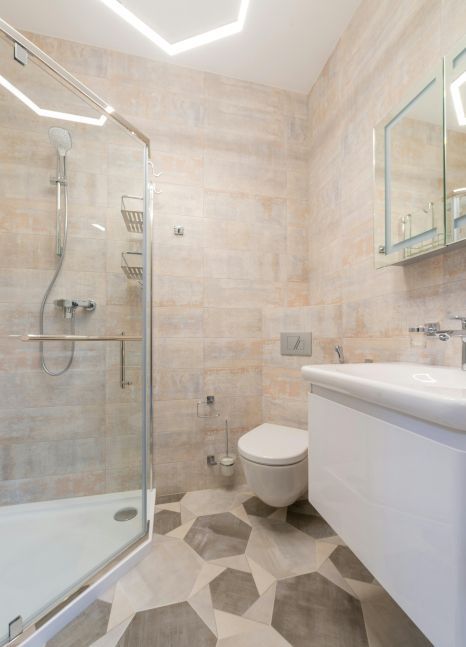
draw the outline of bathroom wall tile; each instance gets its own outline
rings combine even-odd
[[[285,398],[300,399],[305,401],[307,393],[307,385],[301,375],[300,370],[296,369],[286,369],[282,367],[263,366],[263,386],[262,388],[264,396],[274,399],[279,398]]]
[[[166,245],[162,246],[158,246],[154,248],[154,271],[157,276],[165,276],[201,278],[204,272],[203,267],[203,254],[201,249],[194,247],[190,247],[175,245]]]
[[[206,368],[225,367],[232,367],[261,366],[262,362],[262,340],[250,340],[210,339],[206,338],[204,344],[204,364]]]
[[[36,478],[71,473],[96,472],[101,465],[104,452],[103,442],[93,439],[85,438],[77,440],[55,440],[50,442],[27,443],[4,445],[0,446],[0,480],[15,480],[27,478]]]
[[[285,93],[280,90],[264,85],[256,84],[236,79],[213,74],[206,74],[204,91],[206,96],[216,99],[220,98],[224,101],[248,108],[252,111],[259,110],[279,112],[284,111],[285,107],[286,96],[293,93]],[[298,101],[297,97],[302,95],[293,95],[289,102]]]
[[[197,278],[189,278],[185,277],[181,278],[172,276],[157,276],[156,274],[154,284],[154,297],[153,302],[155,306],[164,307],[182,306],[189,307],[202,306],[203,302],[204,284],[202,280]]]
[[[309,305],[309,287],[307,282],[288,282],[287,287],[287,305],[291,307],[301,306],[305,306]]]
[[[228,308],[229,307],[252,308],[268,305],[281,305],[283,301],[284,287],[280,282],[268,283],[260,281],[235,279],[212,279],[206,278],[204,283],[205,287],[204,301],[204,305],[209,308],[214,307]]]
[[[105,407],[105,412],[106,426],[105,431],[107,438],[113,436],[131,435],[136,438],[141,434],[142,424],[142,409],[140,403],[134,403],[129,405],[125,403],[114,402]]]
[[[238,131],[241,135],[245,133],[253,136],[260,132],[261,134],[280,139],[284,138],[285,125],[283,116],[279,111],[267,110],[258,107],[251,111],[250,106],[246,106],[235,103],[208,98],[206,104],[206,125],[209,129],[222,129],[230,131]]]
[[[284,225],[286,222],[286,200],[267,196],[262,196],[231,192],[217,191],[205,191],[204,208],[204,213],[207,218],[221,218],[229,221],[234,220],[263,225]]]
[[[154,406],[154,423],[156,434],[159,430],[161,433],[174,432],[194,432],[197,426],[196,411],[196,404],[197,400],[193,399],[189,400],[158,400]]]
[[[206,369],[204,373],[204,386],[206,392],[211,393],[238,395],[257,395],[261,393],[261,369],[258,367],[242,367],[237,369],[233,368]]]
[[[168,153],[154,151],[152,159],[156,168],[163,169],[163,175],[157,179],[158,184],[162,186],[166,183],[173,184],[189,185],[194,187],[198,187],[202,185],[204,167],[202,158],[181,156]]]
[[[183,400],[195,398],[200,398],[202,391],[202,382],[203,374],[201,370],[197,369],[157,369],[156,367],[154,376],[155,380],[155,398],[161,400],[174,400],[179,399]]]
[[[69,474],[36,478],[27,478],[19,480],[4,481],[0,482],[0,505],[9,505],[74,497],[105,493],[105,472],[101,469],[95,472]]]
[[[203,313],[202,308],[172,307],[158,307],[154,309],[154,328],[156,333],[160,338],[181,337],[195,338],[202,337],[203,321]]]
[[[203,310],[203,320],[204,334],[206,338],[232,338],[236,339],[241,338],[261,338],[262,334],[262,312],[260,308],[239,308],[241,307],[229,308],[210,307]]]
[[[166,433],[161,431],[156,435],[155,444],[155,465],[171,462],[188,462],[198,457],[203,458],[203,438],[198,434],[190,432],[170,432]]]
[[[106,440],[105,451],[105,457],[107,470],[119,468],[128,468],[133,467],[136,475],[141,473],[141,465],[142,461],[141,454],[141,436],[132,435],[117,435],[108,436]]]
[[[288,426],[292,426],[303,429],[307,429],[307,402],[303,401],[283,398],[275,398],[263,397],[263,421],[278,424],[282,424]]]
[[[202,217],[203,213],[203,192],[201,188],[180,184],[172,184],[164,182],[163,189],[160,194],[156,195],[154,199],[155,227],[157,224],[158,217],[169,216]]]
[[[155,342],[154,353],[154,361],[158,369],[183,368],[202,368],[204,357],[204,342],[199,339],[163,339]]]
[[[42,441],[51,441],[63,439],[100,438],[105,432],[105,411],[100,404],[86,406],[77,403],[67,406],[22,407],[17,409],[11,409],[1,408],[0,413],[0,446],[12,443],[32,443]],[[64,422],[68,420],[73,420],[72,427]]]
[[[204,181],[207,188],[225,191],[236,191],[274,197],[282,197],[286,195],[286,175],[280,167],[267,166],[251,161],[245,161],[240,165],[233,163],[207,153],[204,162]]]

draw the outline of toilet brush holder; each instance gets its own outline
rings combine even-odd
[[[235,465],[235,457],[231,456],[223,456],[219,462],[221,475],[227,477],[231,477],[234,475]]]

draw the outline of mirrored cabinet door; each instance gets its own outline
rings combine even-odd
[[[437,70],[410,93],[406,100],[386,117],[375,129],[375,243],[376,265],[380,266],[409,261],[418,256],[445,246],[444,157],[444,89],[443,66],[439,66]]]
[[[446,215],[447,243],[451,244],[466,239],[466,39],[464,39],[445,60],[446,110]]]

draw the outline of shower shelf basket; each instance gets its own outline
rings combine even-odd
[[[121,213],[128,231],[132,233],[143,233],[144,216],[143,207],[143,198],[136,196],[126,195],[122,195],[121,200]]]
[[[141,252],[133,252],[130,251],[126,252],[122,252],[121,261],[121,268],[128,279],[133,280],[138,280],[142,284],[143,277],[142,254]]]

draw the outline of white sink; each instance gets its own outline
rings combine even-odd
[[[466,372],[455,368],[405,363],[368,363],[366,364],[319,365],[304,366],[302,372],[305,379],[318,386],[342,393],[428,421],[457,430],[466,431]]]

